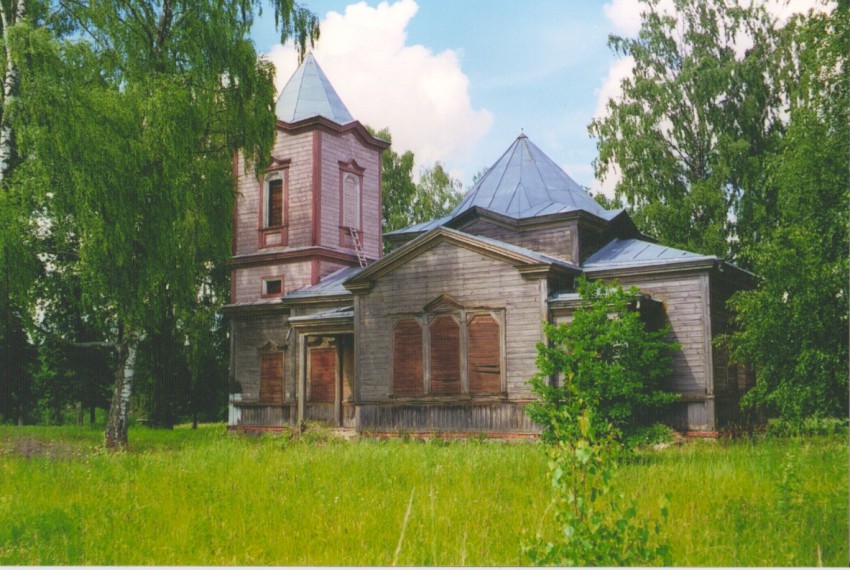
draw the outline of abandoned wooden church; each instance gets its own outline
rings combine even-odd
[[[666,247],[641,234],[624,210],[606,211],[524,135],[517,138],[448,216],[384,235],[396,248],[382,258],[381,195],[381,153],[389,144],[372,136],[349,112],[312,56],[308,55],[284,88],[276,104],[277,134],[271,166],[261,173],[248,168],[240,157],[234,158],[234,175],[238,189],[234,218],[231,299],[226,308],[231,324],[231,372],[230,427],[237,429],[269,429],[311,419],[370,433],[434,433],[524,435],[538,432],[523,410],[533,397],[527,380],[535,373],[536,343],[543,339],[542,323],[568,321],[579,302],[572,285],[579,274],[637,286],[649,303],[655,303],[683,349],[676,355],[669,387],[682,394],[666,421],[680,429],[705,433],[734,420],[740,395],[752,382],[751,372],[732,366],[711,340],[727,327],[726,299],[749,275],[719,259]]]

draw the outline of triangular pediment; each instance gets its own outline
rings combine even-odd
[[[423,307],[423,311],[427,313],[452,312],[464,309],[463,305],[446,293],[440,295]]]
[[[286,348],[286,344],[279,345],[275,341],[270,340],[258,348],[258,351],[263,352],[278,352],[283,350]]]
[[[510,265],[522,273],[531,268],[542,269],[552,268],[553,270],[577,273],[582,270],[571,264],[528,249],[485,237],[472,235],[444,227],[440,227],[426,233],[409,242],[382,259],[366,267],[362,271],[345,282],[344,286],[351,291],[369,288],[374,281],[408,263],[435,247],[443,244],[468,250]]]

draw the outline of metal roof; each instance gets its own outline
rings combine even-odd
[[[686,261],[709,260],[716,260],[716,256],[707,256],[637,239],[614,239],[601,249],[593,254],[581,265],[584,270],[596,270],[620,267],[648,265],[659,265]]]
[[[284,301],[291,299],[302,298],[322,297],[342,295],[350,295],[350,292],[342,285],[344,281],[360,272],[364,268],[358,267],[344,267],[324,277],[317,284],[303,287],[289,292],[283,298]]]
[[[354,120],[326,76],[317,63],[312,53],[308,53],[304,60],[289,80],[276,101],[276,115],[279,120],[290,123],[319,116],[326,118],[340,125],[344,125],[353,122]]]
[[[354,315],[353,306],[347,306],[296,317],[290,317],[288,320],[293,323],[307,323],[315,321],[330,319],[352,319]]]
[[[448,216],[384,234],[389,235],[423,232],[447,224],[471,208],[476,207],[509,217],[517,220],[575,211],[584,211],[609,221],[621,213],[623,209],[611,211],[606,210],[522,133],[494,165],[486,171],[460,203]]]
[[[473,188],[451,214],[452,218],[473,206],[477,206],[518,219],[547,214],[581,210],[603,217],[607,211],[522,133],[494,165],[481,177]]]

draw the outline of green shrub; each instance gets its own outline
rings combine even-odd
[[[637,312],[629,308],[639,291],[635,287],[625,290],[616,283],[590,282],[583,277],[578,280],[578,290],[582,300],[581,306],[575,311],[572,322],[559,325],[544,324],[549,344],[538,343],[537,373],[530,381],[540,401],[529,406],[529,417],[542,427],[544,440],[551,442],[553,415],[571,399],[580,398],[595,410],[596,431],[610,425],[627,436],[641,424],[649,423],[658,411],[676,400],[678,396],[662,389],[660,381],[672,371],[672,354],[680,346],[665,339],[669,331],[668,326],[656,331],[649,331]],[[559,378],[559,384],[551,383],[550,378]]]
[[[819,436],[842,435],[848,434],[848,418],[832,418],[810,417],[801,420],[781,419],[773,419],[769,420],[765,432],[767,436],[780,437]]]
[[[556,442],[549,447],[549,467],[554,495],[555,517],[557,529],[556,539],[548,541],[538,536],[536,542],[523,550],[531,563],[538,565],[581,566],[672,565],[670,547],[659,540],[661,522],[667,518],[666,495],[660,511],[661,520],[651,523],[639,519],[635,500],[625,500],[624,494],[613,486],[612,481],[621,447],[611,430],[596,432],[592,409],[575,399],[569,409],[562,408],[557,415],[562,421],[553,423],[552,430]]]

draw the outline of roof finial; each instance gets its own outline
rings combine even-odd
[[[524,139],[527,138],[527,137],[524,132],[524,128],[521,128],[521,134],[516,138],[520,139]]]

